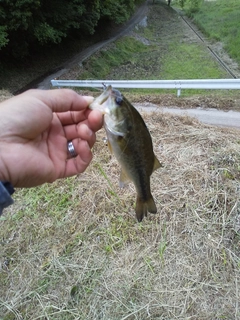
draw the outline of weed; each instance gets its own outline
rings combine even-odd
[[[235,58],[238,63],[240,62],[240,54],[238,49],[240,40],[240,31],[238,27],[239,23],[240,9],[240,4],[238,0],[220,0],[216,1],[203,1],[200,6],[198,10],[193,13],[194,22],[212,39],[221,40],[224,44],[225,50],[229,53],[232,58]]]
[[[103,129],[97,133],[97,141],[93,149],[94,157],[93,162],[86,171],[78,176],[31,189],[17,190],[14,195],[15,204],[7,209],[0,221],[0,319],[54,319],[58,320],[123,319],[238,319],[240,295],[239,204],[239,179],[240,147],[239,130],[206,126],[193,119],[154,112],[143,116],[151,131],[157,156],[165,165],[152,176],[151,187],[158,210],[156,215],[149,214],[140,224],[136,222],[133,206],[135,191],[131,184],[123,190],[118,190],[119,167],[115,159],[110,157],[102,141]],[[127,54],[127,49],[121,41],[111,48],[111,54],[104,53],[105,58],[100,65],[95,61],[97,68],[105,74],[124,77],[125,72],[135,77],[146,74],[150,77],[160,76],[162,71],[167,76],[167,65],[171,74],[180,76],[178,69],[184,70],[174,57],[174,51],[190,71],[186,76],[202,74],[200,69],[194,68],[195,56],[202,60],[202,48],[198,45],[189,46],[182,42],[179,49],[174,45],[176,39],[170,31],[164,40],[164,51],[159,58],[156,48],[162,43],[158,39],[166,10],[172,10],[158,0],[151,8],[151,13],[145,35],[149,34],[153,43],[146,45],[129,37],[123,40],[131,47],[131,53]],[[144,102],[154,98],[153,93],[141,96]],[[86,64],[90,76],[95,76],[88,60]],[[173,19],[171,23],[180,37],[182,31],[177,28]],[[102,64],[112,60],[111,71]],[[144,38],[144,31],[139,29],[138,34]],[[115,57],[113,52],[120,53],[121,57]],[[209,69],[208,73],[212,74],[214,66]],[[209,104],[209,99],[205,97],[204,103]],[[203,58],[202,68],[207,65]],[[149,56],[144,58],[143,51]],[[154,64],[151,68],[151,58]],[[135,51],[138,45],[139,52]]]
[[[162,262],[164,262],[164,254],[166,250],[167,246],[166,228],[166,226],[165,224],[163,231],[162,230],[163,235],[161,240],[159,244],[158,253],[159,251],[159,256]]]
[[[117,194],[117,192],[116,192],[114,187],[107,175],[104,171],[101,165],[99,163],[97,164],[96,165],[99,170],[101,174],[107,182],[110,188],[109,190],[108,190],[110,194],[114,196],[119,202],[120,203],[121,201]]]

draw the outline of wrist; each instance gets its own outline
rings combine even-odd
[[[5,154],[5,150],[2,150],[1,145],[0,147],[0,182],[10,181],[9,176],[8,177],[9,170],[7,166],[6,165],[7,162],[4,161],[4,157],[1,155]]]
[[[5,188],[9,194],[10,195],[12,195],[15,191],[15,190],[11,183],[7,181],[0,181]]]
[[[2,213],[3,209],[7,207],[13,203],[13,198],[12,200],[11,196],[14,192],[14,189],[11,183],[4,181],[0,181],[0,216]]]

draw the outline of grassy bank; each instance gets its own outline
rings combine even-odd
[[[78,75],[79,79],[150,79],[192,79],[215,78],[222,78],[227,77],[227,73],[222,69],[214,59],[210,59],[210,54],[206,53],[205,47],[198,43],[192,44],[183,43],[179,45],[177,38],[170,43],[168,43],[165,52],[160,52],[159,48],[159,44],[153,44],[145,45],[136,39],[136,35],[124,37],[112,44],[108,46],[108,48],[101,51],[89,58],[83,65],[83,71]]]
[[[133,31],[130,35],[122,38],[95,54],[85,61],[81,67],[76,70],[75,76],[79,79],[165,79],[193,79],[216,78],[229,78],[228,73],[213,58],[211,54],[202,43],[198,41],[195,35],[188,31],[188,36],[185,35],[187,27],[183,22],[179,20],[177,13],[165,5],[156,5],[149,8],[151,12],[148,17],[146,27],[139,27]],[[206,94],[206,90],[202,91],[184,90],[183,95],[191,95],[195,93],[202,94]],[[142,90],[142,93],[152,93],[155,91]],[[168,90],[163,92],[172,92]]]
[[[151,180],[152,191],[159,213],[145,217],[142,223],[137,223],[134,211],[136,193],[132,184],[121,190],[118,185],[120,170],[115,158],[111,156],[104,142],[105,133],[102,129],[97,135],[97,141],[93,149],[93,162],[83,174],[35,188],[17,190],[14,196],[15,204],[7,209],[0,218],[0,320],[141,320],[152,319],[205,320],[226,319],[240,319],[240,247],[240,196],[239,191],[240,169],[240,141],[239,130],[218,128],[202,125],[192,118],[154,112],[143,115],[153,139],[154,150],[163,167],[153,173]],[[160,79],[181,77],[225,77],[224,71],[206,55],[202,46],[184,30],[177,17],[165,4],[160,7],[160,1],[149,7],[148,24],[145,28],[139,27],[130,35],[112,44],[72,71],[76,78],[145,78],[160,77]],[[209,106],[208,97],[204,102]]]
[[[180,319],[238,319],[240,315],[238,304],[240,293],[238,289],[240,281],[240,215],[239,206],[240,148],[238,131],[206,127],[189,118],[152,113],[144,117],[152,135],[156,154],[164,166],[152,174],[152,189],[159,213],[146,217],[141,224],[137,223],[134,212],[135,192],[132,184],[121,190],[118,186],[119,167],[115,159],[111,157],[103,141],[104,131],[98,132],[98,140],[94,148],[94,160],[86,172],[78,176],[33,189],[20,190],[14,195],[15,205],[9,208],[0,219],[1,262],[0,277],[0,318],[4,320],[37,319],[67,320]]]
[[[128,35],[111,44],[88,59],[80,67],[76,66],[73,72],[65,75],[65,79],[198,79],[215,78],[219,79],[232,77],[221,66],[206,47],[179,17],[176,11],[159,1],[156,6],[149,6],[149,14],[147,19],[147,23],[145,27],[139,26]],[[223,97],[237,102],[240,94],[236,91],[222,90],[213,91],[201,90],[184,90],[181,97],[202,96],[212,95],[215,97]],[[153,96],[160,93],[176,95],[176,90],[152,90],[142,89],[140,90],[129,90],[126,92],[146,94]],[[223,103],[223,107],[230,106],[239,109],[238,102],[234,107],[232,102]],[[154,101],[161,100],[160,97],[155,99]],[[179,105],[178,103],[174,101],[174,105]],[[218,104],[220,109],[222,106]]]
[[[224,48],[229,54],[233,58],[240,64],[240,53],[239,49],[240,39],[240,24],[239,20],[240,14],[240,2],[237,0],[218,0],[216,1],[203,1],[198,11],[191,14],[193,18],[194,23],[209,37],[214,40],[220,41],[224,43]]]

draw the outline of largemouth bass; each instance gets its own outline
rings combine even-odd
[[[147,217],[147,212],[156,213],[157,209],[151,193],[150,184],[150,177],[153,171],[161,166],[153,151],[152,139],[144,121],[139,113],[123,95],[119,91],[108,86],[101,95],[97,97],[89,107],[91,109],[97,109],[102,111],[104,115],[104,125],[107,135],[109,148],[115,156],[121,167],[120,182],[121,188],[125,183],[126,181],[130,180],[134,183],[137,194],[136,206],[135,209],[137,219],[140,223],[145,215]]]

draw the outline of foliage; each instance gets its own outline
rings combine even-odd
[[[204,0],[189,0],[189,9],[191,13],[197,12],[199,10],[200,6],[203,1]]]
[[[185,4],[187,0],[176,0],[176,3],[179,4],[182,9],[183,9]]]
[[[93,34],[98,24],[101,19],[107,19],[113,21],[118,24],[122,23],[128,19],[133,11],[137,1],[133,0],[129,1],[125,0],[69,0],[17,0],[15,1],[5,0],[0,1],[0,49],[17,56],[25,56],[28,52],[29,48],[39,45],[56,44],[61,42],[63,38],[68,37],[74,30],[78,30],[86,34]]]
[[[186,7],[189,13],[193,13],[198,11],[202,2],[204,1],[202,0],[176,0],[176,3],[180,5],[182,9],[185,7]]]
[[[79,79],[114,79],[118,80],[123,79],[135,80],[142,79],[182,79],[227,78],[228,74],[218,64],[216,60],[212,59],[210,54],[202,43],[187,43],[183,40],[183,31],[179,26],[178,18],[171,21],[171,28],[163,28],[159,21],[164,24],[168,22],[169,17],[165,17],[161,6],[154,7],[154,17],[148,17],[148,25],[144,28],[138,28],[138,37],[126,36],[121,38],[90,57],[85,61],[79,70]],[[184,94],[192,94],[192,90],[184,90]],[[141,42],[144,38],[148,42]],[[153,93],[152,88],[149,92]]]
[[[123,189],[118,189],[119,167],[115,158],[111,156],[103,142],[105,135],[104,129],[99,131],[93,150],[94,156],[92,163],[85,172],[75,177],[59,180],[54,183],[28,189],[16,190],[14,197],[15,204],[7,209],[0,218],[0,319],[6,320],[35,319],[67,320],[172,319],[239,319],[240,284],[240,202],[239,198],[240,158],[240,142],[238,130],[203,125],[192,118],[172,115],[156,108],[156,111],[143,115],[152,136],[156,154],[165,166],[152,174],[151,184],[158,207],[158,214],[146,217],[141,224],[136,222],[134,210],[135,192],[131,183]],[[193,56],[197,55],[200,65],[202,60],[197,50],[196,42],[192,43],[193,54],[189,46],[185,46],[183,40],[189,39],[181,34],[180,19],[171,19],[171,27],[163,28],[170,21],[169,16],[157,6],[149,10],[147,32],[142,28],[136,30],[138,42],[125,37],[109,47],[97,53],[96,61],[102,57],[112,64],[116,78],[140,71],[136,76],[145,75],[144,79],[152,78],[153,72],[162,77],[161,64],[166,64],[165,60],[170,54],[176,68],[171,68],[169,78],[174,77],[181,63],[186,62],[185,68],[191,67],[187,76],[192,75],[193,71],[197,74],[201,68],[192,69],[198,64]],[[172,99],[168,92],[165,99],[158,91],[158,104],[164,107],[167,100],[171,104]],[[183,100],[182,96],[175,99],[184,106],[199,102],[196,98]],[[144,45],[141,41],[147,33],[149,41],[155,40],[154,44]],[[141,102],[148,102],[152,97],[152,93],[143,96]],[[206,103],[197,105],[209,107],[209,98],[204,91]],[[176,58],[182,59],[177,66]],[[131,54],[127,55],[127,46]],[[152,20],[150,14],[156,16]],[[180,49],[175,48],[180,43]]]
[[[128,65],[128,69],[132,71],[132,66],[141,59],[141,53],[147,53],[150,51],[145,45],[133,38],[125,36],[121,39],[117,41],[112,45],[109,46],[108,50],[103,50],[89,58],[86,62],[83,63],[83,68],[81,68],[82,73],[78,76],[83,79],[102,78],[107,78],[110,72],[116,68],[118,70],[117,75],[118,80],[122,75],[121,70],[121,66]],[[111,78],[115,78],[115,76],[111,74]]]
[[[106,1],[102,1],[102,6],[101,11],[103,16],[109,18],[110,20],[112,16],[114,16],[117,23],[121,23],[125,21],[129,18],[130,14],[134,9],[134,3],[133,1],[123,0],[116,1],[112,0],[104,0]]]
[[[6,27],[2,26],[0,26],[0,48],[6,46],[8,42],[7,36]]]
[[[230,55],[233,59],[234,57],[240,63],[239,45],[240,39],[239,21],[240,9],[240,4],[238,0],[219,0],[217,1],[203,2],[200,7],[198,11],[192,14],[195,23],[200,27],[202,31],[206,34],[212,39],[220,41],[224,44],[224,48]]]

